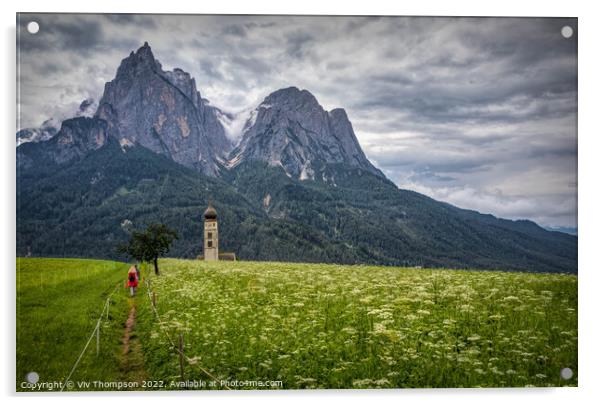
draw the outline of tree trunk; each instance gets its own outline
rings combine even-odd
[[[158,258],[154,258],[153,261],[155,272],[155,273],[157,276],[160,275],[158,264]]]

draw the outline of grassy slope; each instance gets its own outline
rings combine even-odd
[[[111,300],[108,320],[104,318],[101,331],[101,355],[97,356],[94,339],[72,377],[74,381],[102,380],[107,381],[117,379],[119,375],[118,352],[121,347],[120,339],[123,333],[123,323],[127,316],[127,299],[122,287],[127,269],[126,264],[108,261],[73,259],[31,259],[17,258],[17,390],[21,390],[20,385],[28,372],[35,371],[40,375],[40,381],[64,381],[93,330],[108,295],[120,284]]]
[[[385,267],[253,262],[206,262],[170,259],[161,261],[163,275],[151,279],[158,298],[158,308],[164,326],[172,336],[185,335],[185,353],[198,363],[186,368],[187,378],[209,379],[197,368],[203,366],[222,379],[255,380],[282,380],[285,388],[436,387],[577,385],[577,280],[576,276],[515,273],[426,270]],[[179,379],[178,359],[150,312],[148,299],[140,297],[138,319],[147,372],[155,379]],[[570,381],[560,380],[559,373],[566,366],[576,373]]]

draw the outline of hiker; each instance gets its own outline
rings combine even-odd
[[[135,266],[131,266],[128,272],[128,276],[127,285],[129,287],[130,291],[130,296],[132,297],[135,295],[137,286],[138,286],[138,275]]]
[[[137,276],[139,283],[141,280],[141,272],[138,266],[138,263],[137,263],[133,266],[135,266]]]

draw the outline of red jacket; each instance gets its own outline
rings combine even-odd
[[[138,280],[137,273],[134,267],[131,267],[128,272],[128,277],[127,286],[130,287],[137,287],[138,285]]]

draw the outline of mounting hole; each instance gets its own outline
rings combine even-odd
[[[39,376],[37,372],[32,372],[34,371],[27,373],[26,378],[27,382],[31,383],[32,384],[36,384],[39,380]]]
[[[571,379],[573,376],[573,371],[569,368],[563,368],[560,373],[562,379],[567,380]]]
[[[39,25],[36,21],[32,21],[27,24],[27,31],[31,34],[36,34],[39,30]]]
[[[561,30],[561,33],[563,37],[568,39],[568,38],[572,37],[573,33],[573,31],[572,27],[568,26],[564,26]]]

